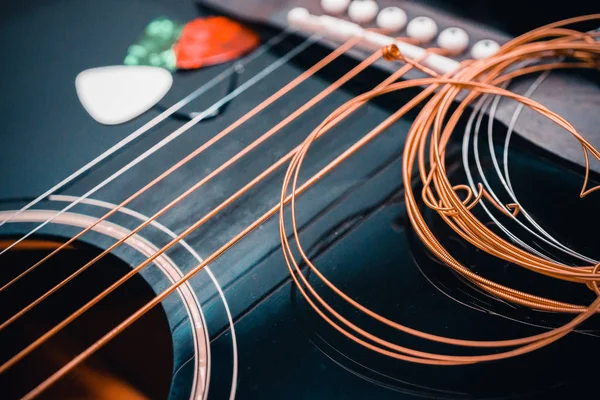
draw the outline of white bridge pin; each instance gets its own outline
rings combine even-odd
[[[359,24],[366,24],[372,22],[376,17],[379,11],[379,7],[376,1],[372,0],[354,0],[349,6],[348,10],[348,14],[351,20]]]
[[[434,39],[436,35],[438,30],[437,25],[433,19],[423,16],[418,17],[409,22],[406,29],[407,35],[418,40],[421,43],[425,43],[429,42]]]
[[[172,75],[166,70],[161,68],[148,66],[123,66],[119,65],[94,68],[83,71],[76,76],[75,83],[77,94],[84,108],[97,122],[108,125],[115,125],[132,120],[154,106],[169,90],[172,84]]]
[[[469,36],[466,31],[460,28],[455,27],[451,27],[444,30],[440,33],[437,39],[437,42],[440,47],[449,51],[450,53],[455,55],[463,53],[469,45]]]
[[[321,0],[321,6],[325,12],[329,14],[336,15],[343,14],[347,9],[351,0]]]
[[[492,40],[488,39],[484,39],[479,41],[472,46],[471,51],[471,55],[475,60],[483,59],[487,58],[497,53],[500,49],[500,45],[496,42]]]
[[[376,21],[378,26],[383,29],[389,30],[395,32],[402,30],[406,25],[408,18],[406,12],[400,8],[396,7],[386,7],[380,11],[377,17]]]

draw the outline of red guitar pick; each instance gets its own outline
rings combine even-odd
[[[236,59],[258,46],[259,38],[256,33],[225,17],[211,17],[202,19],[195,19],[184,26],[179,39],[173,48],[176,58],[176,67],[183,69],[192,69],[222,63]]]

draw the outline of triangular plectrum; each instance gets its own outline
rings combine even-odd
[[[96,67],[83,71],[77,76],[75,82],[77,94],[84,108],[97,122],[108,125],[113,125],[126,122],[142,114],[156,104],[169,90],[172,84],[172,77],[170,73],[162,68],[146,66],[119,66]]]
[[[237,59],[258,46],[259,42],[259,37],[256,33],[236,22],[225,17],[197,18],[186,24],[182,29],[180,38],[173,47],[177,68],[184,69],[192,69],[226,62]]]

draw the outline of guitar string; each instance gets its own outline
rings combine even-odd
[[[371,64],[376,59],[372,57],[363,62],[291,114],[228,160],[163,207],[150,218],[139,225],[128,234],[109,247],[58,284],[7,320],[0,324],[1,331],[34,307],[123,243],[130,237],[136,234],[153,221],[170,210],[190,195],[268,139],[305,112]],[[299,85],[311,76],[339,57],[356,44],[360,38],[354,38],[345,43],[297,77],[236,121],[185,157],[141,189],[112,209],[92,225],[83,230],[33,265],[12,281],[15,281],[28,272],[33,270],[86,233],[128,204],[134,199],[146,192],[155,184],[201,153],[219,140],[227,135]]]
[[[485,97],[478,102],[467,123],[463,141],[463,164],[471,190],[476,191],[474,180],[468,161],[470,132],[477,113],[479,113],[475,126],[473,136],[473,148],[475,164],[484,186],[491,196],[499,203],[500,201],[485,176],[479,154],[478,140],[481,122],[485,113],[490,106],[488,124],[488,145],[492,161],[498,177],[513,201],[520,206],[520,213],[529,221],[533,228],[527,226],[517,218],[512,219],[518,224],[535,237],[553,247],[582,261],[595,264],[594,260],[568,248],[565,244],[561,243],[542,228],[520,205],[515,195],[507,185],[505,179],[502,175],[494,149],[493,142],[493,122],[501,97],[497,96],[492,98]],[[531,252],[541,257],[550,258],[527,244],[512,233],[492,214],[490,209],[482,202],[481,205],[492,221],[514,241]],[[531,85],[524,95],[529,98],[546,78],[550,71],[544,71]],[[510,136],[519,115],[523,109],[523,104],[519,104],[512,116],[508,126],[507,137],[510,141]],[[562,68],[568,68],[574,66],[570,63],[563,63]],[[509,150],[505,144],[505,151]],[[533,229],[539,231],[534,233]],[[510,83],[506,82],[505,87]],[[593,36],[593,32],[588,33]]]
[[[163,300],[175,290],[232,246],[276,213],[279,206],[275,205],[252,224],[246,228],[218,250],[191,270],[182,278],[161,293],[134,314],[96,342],[83,353],[62,368],[46,381],[28,394],[25,398],[32,398],[36,396],[69,371],[92,354],[138,319],[150,309]],[[339,163],[350,155],[345,153],[338,158],[336,163],[332,162],[322,169],[310,179],[306,183],[300,190],[306,190],[315,183],[324,175],[331,171]],[[298,149],[298,146],[247,185],[248,189],[252,187],[265,176],[291,159]],[[398,79],[413,67],[408,65],[397,71],[376,87],[384,87]],[[357,105],[341,115],[327,128],[320,132],[320,136],[324,134],[361,106]],[[216,208],[203,219],[208,220],[218,210],[224,208],[220,206]],[[225,206],[231,202],[230,200],[240,196],[235,195],[221,204]],[[379,51],[374,54],[381,56],[383,52]],[[363,142],[360,147],[367,143]]]
[[[576,274],[570,274],[573,275],[578,275]],[[561,305],[560,303],[559,305]],[[466,235],[465,234],[465,236],[466,236]],[[510,254],[510,253],[509,252],[509,254]],[[563,268],[564,268],[564,267],[563,266]],[[559,267],[559,269],[560,269],[560,268]],[[518,293],[518,292],[517,291],[517,293]],[[525,297],[526,299],[526,296]]]
[[[181,234],[160,250],[133,269],[126,275],[71,315],[28,346],[0,367],[0,374],[17,362],[58,332],[65,326],[133,276],[159,256],[210,219],[221,210],[241,196],[289,160],[297,149],[293,149],[252,181],[226,200],[200,220],[188,228]],[[314,98],[278,124],[269,132],[273,132],[291,121],[299,113],[303,112],[336,90],[344,83],[351,79],[381,57],[381,51],[377,51],[327,88]],[[404,74],[407,68],[397,71],[379,85],[386,85],[394,81]],[[231,159],[234,161],[251,150],[255,146],[251,144]],[[13,317],[2,325],[2,329],[17,318]],[[156,214],[147,221],[153,221],[159,214]],[[89,262],[84,268],[99,259],[97,258]],[[358,39],[352,39],[349,44],[355,43]],[[221,167],[214,171],[214,173],[220,173]],[[111,251],[112,247],[107,249],[106,253]],[[16,317],[22,316],[21,311]],[[140,227],[147,225],[143,223]],[[41,299],[48,297],[44,295]],[[32,308],[27,306],[26,310]],[[132,233],[137,232],[133,229]],[[40,303],[36,300],[35,304]],[[190,193],[184,193],[186,196]]]
[[[231,100],[247,90],[256,84],[276,70],[287,63],[290,59],[299,54],[320,38],[318,34],[310,36],[310,37],[281,57],[269,65],[264,69],[207,109],[201,112],[188,122],[173,132],[120,169],[118,171],[84,194],[81,199],[87,198],[119,177],[128,171],[133,167],[187,131],[206,117],[211,115]],[[38,225],[0,252],[0,256],[14,247],[38,231],[58,217],[77,205],[80,200],[77,200],[64,208],[52,218]],[[12,282],[0,288],[1,291],[12,284]]]
[[[440,83],[448,84],[463,87],[468,86],[466,87],[475,86],[478,91],[493,93],[499,93],[493,91],[498,89],[494,87],[486,87],[482,84],[467,83],[459,81],[446,80],[438,79],[427,81],[428,80],[423,81],[423,80],[417,82],[411,81],[411,83],[418,85],[430,84],[431,85],[436,85]],[[528,102],[513,95],[508,92],[500,92],[500,94],[506,95],[517,99],[526,103],[528,106],[535,107],[537,111],[544,112],[548,111],[533,102]],[[563,122],[557,115],[552,115],[552,118],[558,122],[566,124],[566,122]],[[584,145],[583,139],[573,130],[571,133],[573,134],[581,140],[582,140],[582,145]],[[249,227],[241,233],[252,231],[251,230],[255,227],[254,223],[253,225]],[[208,258],[214,258],[218,257],[219,253],[218,251]],[[438,181],[434,179],[434,185],[436,185],[436,190],[438,186]],[[394,90],[398,90],[400,87],[397,85],[391,85],[394,86]],[[380,90],[378,95],[382,94],[387,92],[384,90]],[[434,119],[430,118],[427,122],[432,123]],[[296,191],[292,191],[292,196],[295,196]],[[442,211],[449,211],[442,208],[438,207]],[[313,135],[313,139],[319,135],[317,131],[317,135]],[[590,149],[595,156],[597,155]],[[588,149],[588,147],[584,147],[584,149]],[[282,194],[285,195],[285,190]],[[283,208],[283,201],[281,206]],[[583,50],[589,50],[588,48]],[[296,181],[297,179],[297,173],[296,175]],[[260,225],[260,219],[258,222]],[[593,313],[596,310],[592,310]],[[318,175],[316,178],[319,179]],[[429,178],[425,178],[426,180]],[[298,155],[299,153],[295,154]]]
[[[247,90],[265,78],[280,67],[284,65],[295,56],[299,54],[319,39],[320,35],[313,35],[308,38],[237,88],[173,132],[120,169],[61,210],[55,215],[34,228],[0,252],[0,256],[32,235],[61,215],[68,211],[125,173],[145,159],[190,129],[208,115]],[[126,205],[184,164],[228,134],[231,130],[213,137],[208,141],[160,175],[122,203],[119,206]],[[32,271],[63,248],[60,247],[39,262],[33,265],[2,286],[0,292],[5,290]],[[104,219],[99,219],[98,223],[118,211],[118,208],[106,214]],[[234,124],[240,124],[239,120]],[[66,243],[72,243],[72,239]]]
[[[11,221],[16,217],[58,191],[80,176],[87,172],[101,162],[126,146],[133,141],[177,112],[186,105],[205,93],[212,88],[237,71],[240,66],[246,65],[259,57],[291,35],[295,30],[288,28],[272,38],[259,47],[253,52],[248,55],[220,73],[176,103],[168,108],[126,137],[86,164],[34,199],[18,210],[8,218],[0,222],[0,226]]]
[[[504,177],[501,171],[494,151],[490,150],[494,166],[497,174],[502,184],[515,203],[519,204],[521,209],[521,213],[537,231],[552,242],[553,247],[557,246],[560,250],[584,262],[592,264],[598,263],[598,261],[584,255],[567,247],[567,245],[559,241],[551,235],[539,224],[529,214],[520,204],[512,187],[507,167],[504,168]],[[520,113],[524,109],[519,106],[509,124],[504,143],[503,154],[504,161],[508,166],[508,152],[511,136]],[[540,75],[539,80],[532,85],[526,96],[530,98],[529,92],[533,93],[549,75],[550,70]],[[494,116],[497,109],[497,102],[495,102],[490,110],[490,117]],[[493,138],[493,130],[488,126],[488,138]]]
[[[478,140],[476,143],[475,138],[478,134],[484,116],[490,103],[494,102],[495,98],[487,96],[480,99],[473,112],[472,112],[466,125],[463,137],[463,164],[467,180],[472,191],[477,191],[476,184],[474,180],[468,159],[470,155],[469,149],[471,136],[471,130],[473,130],[473,155],[476,165],[479,161]],[[481,206],[494,224],[500,229],[514,242],[533,253],[551,260],[551,258],[526,243],[502,224],[499,219],[495,217],[490,209],[485,203],[481,203]],[[485,188],[496,201],[500,203],[499,199],[489,184],[485,176],[482,176],[482,182]],[[528,93],[524,93],[525,97],[531,97]],[[476,168],[481,171],[479,163]],[[513,221],[520,222],[516,217]],[[490,118],[492,118],[492,112],[490,112]],[[520,213],[525,212],[521,208]],[[506,84],[501,87],[506,88]]]

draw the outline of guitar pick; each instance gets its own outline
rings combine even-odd
[[[140,37],[137,42],[129,46],[124,62],[125,65],[146,65],[160,67],[167,69],[171,71],[176,69],[176,64],[175,55],[173,51],[173,46],[181,35],[184,24],[180,22],[171,20],[166,17],[158,17],[151,21],[145,28],[143,33]]]
[[[168,71],[162,68],[146,66],[107,66],[85,70],[78,74],[75,81],[76,90],[80,101],[85,109],[97,122],[108,125],[114,125],[126,122],[142,114],[156,104],[169,90],[172,84],[172,76]]]
[[[189,69],[222,63],[236,59],[258,46],[259,38],[257,34],[236,22],[224,17],[210,17],[212,18],[197,19],[190,22],[184,26],[179,39],[173,48],[177,68]]]

